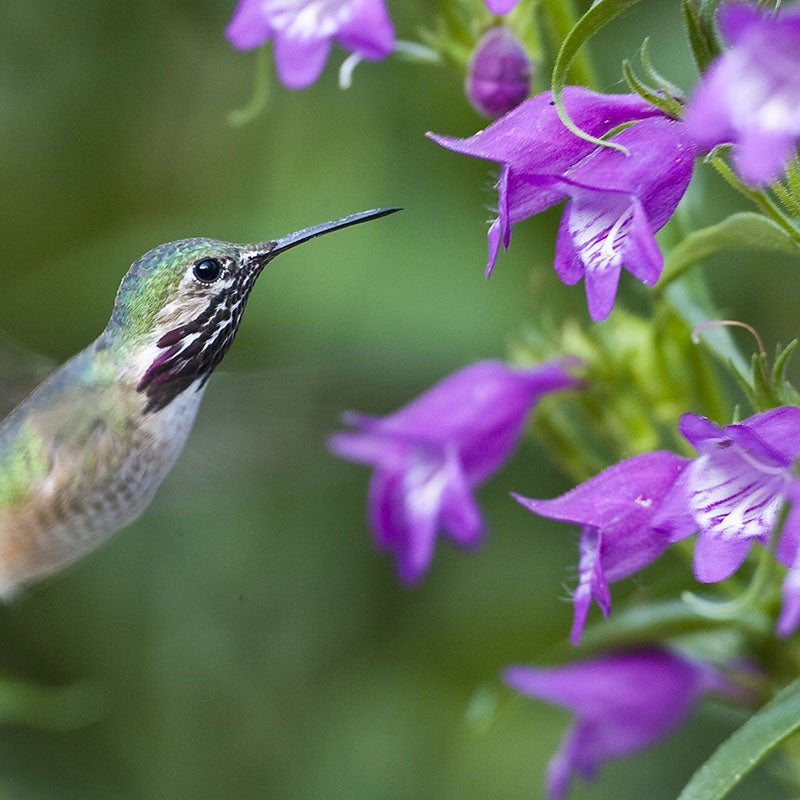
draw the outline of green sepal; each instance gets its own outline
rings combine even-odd
[[[692,54],[697,67],[700,72],[705,71],[709,64],[720,52],[720,44],[714,30],[712,10],[702,11],[694,0],[683,0],[682,8]]]
[[[592,136],[577,126],[569,116],[564,104],[563,93],[570,67],[580,50],[592,36],[627,9],[640,1],[638,0],[597,0],[578,21],[561,44],[553,69],[551,84],[553,100],[558,113],[565,126],[576,136],[597,145],[628,152],[623,146]]]
[[[721,800],[740,782],[742,778],[788,737],[800,730],[800,679],[796,679],[748,719],[733,735],[729,737],[697,771],[679,796],[678,800]]]
[[[765,216],[756,212],[738,212],[717,223],[695,231],[689,234],[676,246],[667,255],[659,286],[663,288],[680,276],[697,263],[717,253],[730,248],[744,248],[789,254],[800,255],[800,244],[780,226]]]
[[[762,353],[754,353],[751,359],[752,393],[752,403],[759,412],[782,405],[772,381],[771,376],[767,369],[766,355]]]
[[[781,405],[800,405],[800,394],[790,382],[785,377],[785,369],[798,343],[799,339],[794,339],[784,348],[777,351],[774,365],[772,371],[772,381],[774,386],[778,387]]]
[[[644,100],[659,108],[667,115],[676,118],[681,116],[683,108],[682,104],[672,96],[664,93],[663,89],[654,88],[643,82],[634,72],[629,60],[625,59],[622,63],[622,69],[624,77],[630,89],[641,96]]]

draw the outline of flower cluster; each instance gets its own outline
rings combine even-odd
[[[457,139],[429,134],[434,141],[456,152],[501,163],[498,191],[498,216],[489,229],[489,257],[487,275],[493,270],[501,241],[508,248],[512,225],[534,215],[569,197],[556,242],[555,269],[562,281],[571,285],[584,278],[590,315],[595,320],[605,319],[612,309],[622,266],[648,285],[656,284],[664,262],[653,234],[668,221],[689,184],[696,152],[681,123],[665,118],[657,108],[644,102],[638,95],[603,95],[578,87],[567,87],[564,92],[565,107],[576,125],[594,137],[604,136],[621,126],[634,122],[610,139],[624,150],[600,146],[574,134],[563,125],[549,91],[528,101],[469,139]]]
[[[449,376],[394,414],[380,418],[351,413],[344,418],[358,431],[335,434],[329,444],[336,454],[376,467],[369,492],[370,518],[377,545],[396,556],[399,575],[406,583],[418,580],[431,564],[437,532],[442,529],[461,546],[475,546],[480,540],[484,526],[472,491],[506,461],[521,436],[527,414],[544,393],[575,386],[577,380],[559,363],[518,370],[496,361],[479,362]]]
[[[626,64],[629,93],[605,94],[567,80],[558,58],[552,89],[529,96],[537,74],[536,48],[520,31],[527,0],[474,0],[476,22],[438,40],[443,60],[461,52],[467,97],[481,114],[495,121],[465,139],[429,133],[430,140],[454,152],[496,164],[496,212],[488,227],[488,277],[517,224],[563,202],[553,249],[553,270],[566,285],[584,283],[589,319],[612,325],[623,269],[647,287],[676,280],[676,269],[664,271],[665,253],[682,232],[675,224],[669,238],[661,234],[688,191],[699,160],[711,161],[757,210],[692,233],[673,249],[684,271],[734,242],[794,254],[800,247],[800,172],[794,159],[800,135],[800,4],[729,2],[684,4],[690,43],[702,77],[686,95],[653,70],[642,52],[642,64],[651,83],[638,79]],[[800,406],[777,366],[770,378],[757,358],[748,387],[754,414],[724,426],[694,411],[709,411],[676,384],[668,424],[686,440],[681,454],[667,448],[664,418],[651,422],[652,444],[619,446],[619,430],[612,430],[617,456],[582,474],[594,476],[552,500],[512,496],[533,514],[581,526],[571,641],[580,644],[593,600],[607,618],[611,609],[611,584],[638,572],[670,549],[684,553],[693,535],[692,572],[701,584],[721,583],[737,573],[756,544],[760,563],[783,571],[782,604],[776,592],[760,605],[777,619],[765,627],[777,646],[800,627],[800,425]],[[393,414],[380,418],[351,413],[344,418],[354,429],[330,437],[333,453],[374,467],[368,495],[369,519],[377,545],[394,556],[401,581],[415,583],[429,570],[440,533],[468,548],[482,541],[484,525],[475,490],[504,464],[521,438],[529,412],[544,394],[567,389],[593,390],[593,382],[616,382],[619,395],[628,390],[599,346],[595,360],[562,357],[525,367],[484,360],[456,372]],[[601,763],[650,745],[683,722],[700,699],[710,691],[738,701],[752,700],[722,665],[640,634],[635,642],[593,658],[552,668],[510,667],[505,682],[523,694],[565,705],[577,719],[549,766],[548,789],[551,798],[565,797],[574,773],[590,778]],[[292,89],[309,85],[321,74],[333,39],[360,58],[380,59],[401,48],[382,0],[241,0],[227,33],[231,43],[244,50],[274,39],[278,76]],[[704,288],[683,285],[678,292],[649,292],[654,328],[666,317],[679,318],[686,340],[709,306]],[[672,351],[642,353],[647,345],[633,341],[630,349],[642,358],[679,360]],[[597,28],[598,4],[591,5],[592,23],[572,28],[575,37]],[[602,425],[603,413],[585,400],[592,422]],[[717,407],[709,416],[735,418]]]
[[[799,488],[792,467],[800,457],[800,407],[776,408],[723,428],[695,414],[685,414],[680,423],[681,433],[700,455],[689,460],[667,451],[647,453],[616,464],[568,493],[551,501],[516,497],[530,511],[545,517],[582,525],[578,588],[574,594],[575,614],[573,641],[578,642],[592,598],[607,616],[610,610],[609,583],[632,574],[660,556],[670,544],[697,533],[693,570],[697,580],[706,583],[725,580],[739,568],[754,542],[769,547],[783,506]],[[778,559],[787,566],[794,567],[800,545],[800,516],[790,513],[783,526],[777,548]],[[789,575],[779,633],[789,635],[800,623],[800,597],[795,576]]]

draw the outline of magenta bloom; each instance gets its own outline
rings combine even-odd
[[[667,451],[659,451],[634,457],[613,466],[559,497],[549,500],[535,500],[513,495],[523,506],[538,515],[583,526],[580,541],[579,582],[573,596],[575,612],[571,635],[574,644],[579,643],[592,599],[596,600],[605,617],[610,613],[610,595],[608,584],[629,576],[659,557],[671,543],[667,536],[653,529],[651,523],[663,499],[687,465],[687,460]]]
[[[794,154],[800,134],[800,6],[794,4],[775,12],[744,3],[730,3],[721,7],[719,13],[720,30],[731,47],[712,63],[689,102],[685,120],[690,133],[700,147],[707,150],[721,143],[733,143],[736,167],[743,180],[756,186],[779,178],[786,164]]]
[[[387,417],[377,418],[351,413],[344,418],[358,430],[336,434],[330,438],[330,448],[340,456],[375,466],[369,492],[369,516],[378,546],[394,554],[401,579],[409,583],[420,579],[432,560],[437,533],[442,530],[463,547],[478,544],[484,525],[472,491],[506,461],[520,438],[528,412],[545,392],[575,386],[577,382],[560,363],[550,363],[531,368],[513,368],[495,360],[473,364],[445,378],[417,399]]]
[[[518,0],[485,0],[487,9],[493,14],[502,15],[509,13],[517,4]]]
[[[493,270],[501,242],[508,247],[512,225],[570,197],[563,216],[556,247],[555,269],[564,282],[571,285],[584,278],[590,315],[593,320],[604,320],[612,309],[622,266],[648,285],[656,283],[664,261],[653,234],[667,222],[688,186],[696,153],[681,123],[667,119],[636,95],[603,96],[578,87],[567,87],[564,92],[566,106],[576,124],[592,135],[601,136],[623,123],[640,120],[611,139],[626,148],[629,154],[595,145],[572,134],[559,120],[549,92],[531,99],[477,134],[464,140],[431,135],[434,141],[457,152],[502,163],[498,184],[498,218],[490,225],[487,275]]]
[[[651,647],[619,653],[555,668],[541,669],[524,666],[514,666],[507,669],[504,676],[506,683],[521,693],[561,705],[573,711],[576,720],[548,765],[547,788],[549,798],[559,800],[566,796],[574,773],[591,780],[602,762],[626,756],[651,745],[668,734],[684,722],[701,697],[709,691],[742,697],[742,690],[709,664],[694,662],[666,649]]]
[[[497,26],[487,30],[476,45],[467,72],[465,83],[466,93],[474,108],[484,116],[494,119],[508,112],[525,100],[530,92],[531,80],[531,62],[521,44],[507,27]]]
[[[755,542],[768,545],[785,502],[798,494],[793,468],[800,455],[800,408],[786,406],[757,414],[739,423],[721,428],[705,418],[690,414],[683,416],[680,426],[682,434],[699,452],[665,499],[654,524],[669,535],[674,542],[698,531],[693,564],[696,578],[702,582],[715,582],[727,578],[739,568]],[[790,570],[784,588],[784,611],[777,630],[785,635],[795,628],[800,618],[800,576],[793,571],[800,566],[797,555],[800,544],[800,510],[794,508],[784,523],[776,555]]]
[[[307,87],[315,81],[322,72],[334,39],[343,47],[367,59],[378,60],[387,56],[394,48],[394,30],[383,0],[240,0],[226,31],[227,39],[238,49],[253,49],[274,37],[276,67],[281,80],[288,88],[297,89]]]

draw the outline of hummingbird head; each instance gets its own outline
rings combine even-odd
[[[265,266],[280,253],[317,236],[392,213],[398,209],[391,208],[366,211],[304,229],[278,239],[252,244],[238,244],[203,238],[185,239],[161,245],[148,252],[133,264],[121,283],[107,332],[124,336],[143,352],[136,389],[146,395],[145,412],[161,410],[183,391],[199,381],[198,388],[204,384],[225,355],[237,332],[250,291]]]

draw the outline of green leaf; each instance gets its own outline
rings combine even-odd
[[[756,638],[772,635],[772,621],[760,612],[750,610],[743,613],[735,620],[718,620],[699,614],[683,600],[664,600],[633,607],[614,613],[609,619],[588,628],[577,647],[567,643],[558,643],[547,655],[547,660],[559,662],[585,657],[596,652],[638,646],[671,638],[716,629],[734,624],[747,631],[750,636]]]
[[[714,753],[698,770],[679,796],[678,800],[719,800],[725,797],[730,790],[767,755],[785,740],[800,729],[800,679],[796,679],[759,710],[727,740]]]
[[[800,255],[800,244],[782,228],[770,219],[755,212],[741,212],[732,215],[718,223],[695,231],[688,235],[668,254],[660,283],[663,288],[684,273],[693,265],[712,255],[730,248],[744,248]]]
[[[554,103],[560,117],[568,129],[577,136],[598,145],[627,152],[624,147],[593,136],[580,129],[570,118],[563,101],[563,89],[566,84],[569,68],[580,50],[593,35],[628,8],[636,4],[640,0],[598,0],[578,21],[564,40],[557,55],[553,70],[551,84]]]

